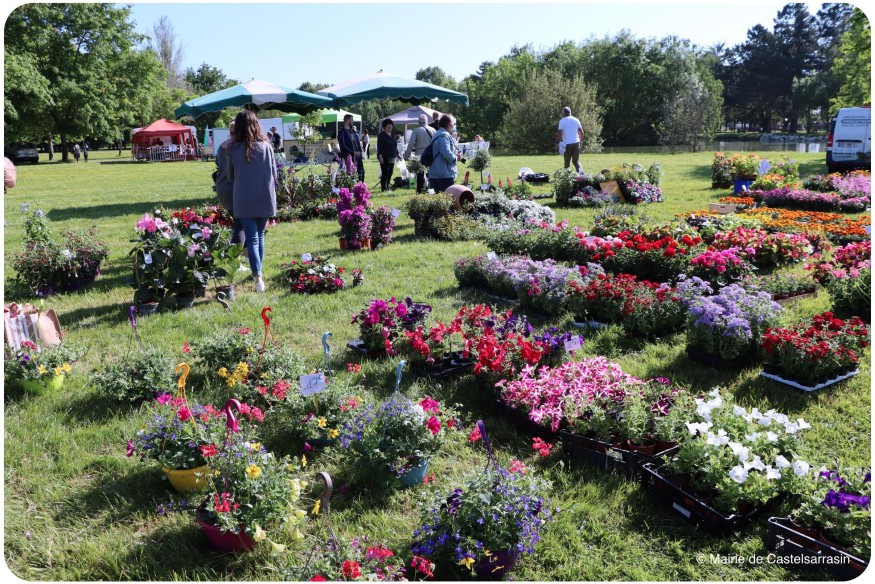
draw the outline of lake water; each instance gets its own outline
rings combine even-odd
[[[699,151],[712,152],[718,151],[727,152],[770,151],[784,152],[815,153],[825,152],[825,142],[806,142],[802,143],[782,142],[736,141],[709,141],[700,143]],[[622,153],[656,153],[660,154],[678,151],[678,147],[668,146],[629,146],[625,147],[603,147],[602,152],[607,154]]]

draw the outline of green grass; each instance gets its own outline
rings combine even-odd
[[[19,577],[30,580],[274,580],[280,560],[263,551],[235,558],[215,555],[189,516],[157,516],[155,506],[174,498],[157,470],[124,457],[124,437],[133,434],[143,414],[114,404],[89,385],[89,372],[108,358],[121,358],[133,349],[126,313],[133,292],[123,281],[130,271],[127,257],[135,219],[159,203],[175,208],[210,200],[212,163],[136,164],[99,150],[87,163],[45,163],[18,168],[18,185],[6,194],[4,250],[6,301],[26,299],[11,296],[11,258],[22,246],[21,202],[45,210],[56,233],[63,228],[96,225],[111,249],[107,267],[90,291],[51,298],[45,305],[57,308],[69,342],[89,348],[61,393],[31,398],[10,387],[5,390],[5,550],[8,567]],[[272,306],[274,334],[314,367],[319,365],[321,333],[332,330],[335,370],[355,359],[342,348],[357,332],[348,319],[372,297],[409,296],[434,305],[433,319],[450,319],[462,304],[489,300],[484,294],[459,289],[451,271],[456,258],[484,251],[482,242],[436,242],[414,238],[412,221],[402,213],[391,247],[372,253],[338,252],[336,222],[283,223],[270,229],[267,244],[268,293],[256,296],[250,281],[238,287],[238,299],[227,312],[218,303],[202,301],[192,310],[162,313],[139,322],[144,341],[182,359],[181,345],[236,323],[258,328],[262,306]],[[764,554],[765,518],[728,537],[707,536],[685,525],[637,484],[589,466],[571,467],[556,454],[544,461],[536,460],[528,441],[497,416],[473,378],[439,384],[407,375],[404,390],[464,404],[469,423],[483,416],[501,458],[518,457],[554,482],[553,503],[562,510],[544,536],[537,555],[522,559],[513,576],[519,580],[776,580],[817,578],[822,576],[771,565],[722,566],[696,561],[697,553]],[[586,339],[584,354],[606,354],[635,376],[666,376],[699,392],[720,384],[747,406],[772,407],[804,418],[813,424],[799,453],[816,463],[870,464],[870,370],[868,353],[861,375],[840,386],[807,396],[759,378],[755,366],[737,373],[719,372],[693,363],[684,356],[682,335],[647,344],[627,339],[613,328]],[[354,488],[332,502],[334,530],[344,534],[368,533],[404,554],[417,522],[418,489],[388,495]],[[583,155],[583,167],[590,172],[625,161],[662,162],[666,202],[646,208],[653,220],[670,220],[675,214],[703,208],[718,196],[709,189],[712,152],[668,155]],[[365,285],[330,296],[302,297],[284,293],[277,280],[279,264],[306,252],[328,254],[345,267],[364,269]],[[463,472],[486,462],[481,447],[472,448],[461,435],[432,462],[439,490],[449,491]],[[496,178],[514,177],[521,166],[551,174],[561,163],[559,156],[495,157],[491,171]],[[365,362],[363,369],[369,390],[380,397],[391,392],[393,362]],[[829,308],[825,294],[794,306],[785,317],[787,323]],[[337,452],[316,456],[306,468],[346,476]],[[191,380],[196,398],[219,400],[222,390],[206,383],[197,367]],[[804,175],[825,172],[823,155],[793,153]],[[557,209],[558,218],[588,226],[594,211]],[[374,203],[400,207],[413,193],[405,190],[387,195],[375,194]],[[307,542],[290,547],[291,558],[304,557]],[[367,183],[376,183],[376,162],[367,162]],[[316,526],[309,527],[310,537],[325,537]],[[565,315],[552,322],[566,327],[571,319]]]

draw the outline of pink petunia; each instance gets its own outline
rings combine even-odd
[[[437,435],[440,431],[441,427],[441,423],[435,416],[431,416],[426,422],[425,425],[433,435]]]

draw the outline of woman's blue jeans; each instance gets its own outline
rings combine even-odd
[[[247,250],[250,266],[253,276],[262,276],[262,266],[264,255],[264,240],[267,218],[240,218],[245,236],[245,243]]]

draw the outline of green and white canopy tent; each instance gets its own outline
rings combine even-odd
[[[361,115],[338,109],[321,109],[322,116],[321,120],[322,126],[330,127],[333,124],[335,136],[343,124],[343,117],[348,114],[352,115],[354,124],[357,122],[357,125],[360,130],[362,120]],[[298,122],[303,117],[299,114],[287,114],[282,117],[282,121],[285,135],[290,137],[291,133],[288,129],[287,124]]]
[[[319,109],[334,106],[334,101],[328,97],[285,87],[268,82],[253,79],[243,83],[187,101],[174,112],[177,117],[185,115],[196,117],[205,113],[219,111],[229,108],[243,108],[258,111],[264,109],[273,109],[285,112],[306,113]]]
[[[406,78],[390,73],[381,71],[377,73],[366,77],[351,80],[320,90],[318,94],[334,99],[336,105],[350,105],[370,100],[396,100],[417,105],[435,100],[443,100],[467,106],[469,101],[467,95],[426,82]]]

